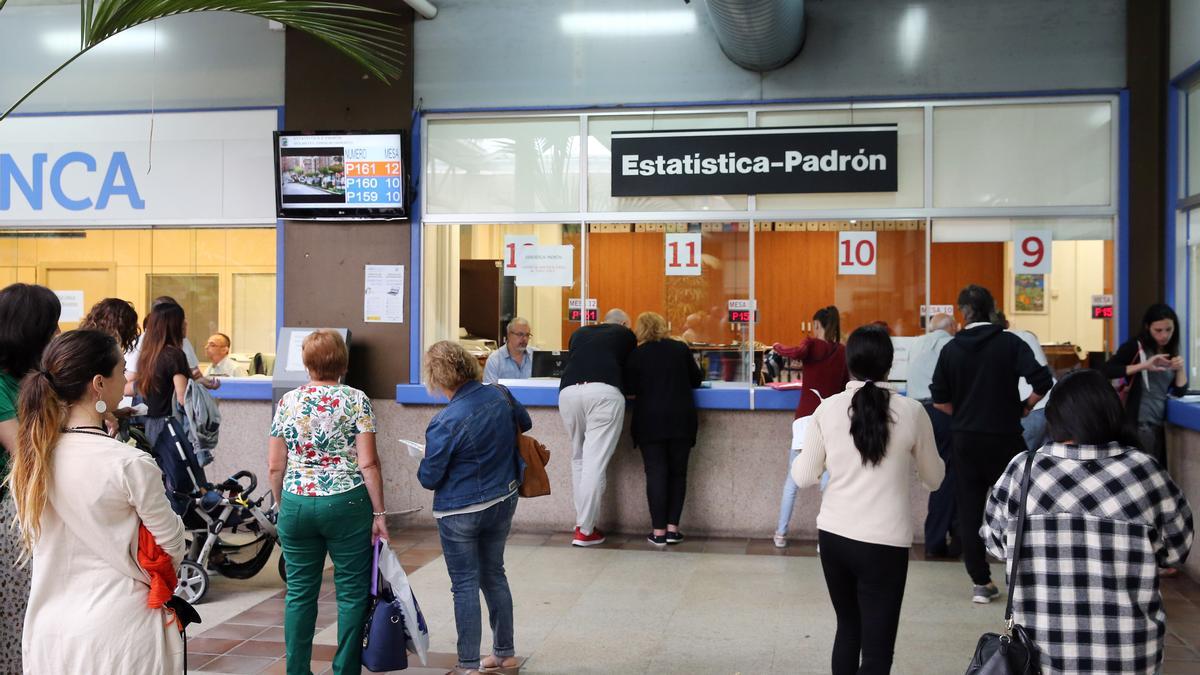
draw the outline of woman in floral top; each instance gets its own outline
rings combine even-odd
[[[287,673],[309,673],[316,615],[326,552],[333,562],[338,609],[338,648],[333,661],[334,673],[360,673],[361,633],[367,607],[373,541],[387,538],[381,476],[375,441],[375,419],[369,398],[361,391],[338,383],[348,365],[347,347],[338,332],[319,329],[306,337],[301,348],[310,382],[282,396],[271,426],[268,463],[271,485],[280,507],[278,527],[287,573],[285,634]]]

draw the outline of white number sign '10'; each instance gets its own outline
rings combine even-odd
[[[701,233],[666,233],[665,238],[665,276],[700,276],[702,271],[701,250]]]
[[[875,275],[877,267],[877,241],[876,232],[872,231],[865,232],[859,231],[844,231],[839,233],[838,252],[838,275]]]
[[[1014,234],[1014,274],[1051,274],[1052,258],[1052,232],[1048,230],[1017,230]]]

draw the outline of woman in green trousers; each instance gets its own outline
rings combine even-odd
[[[381,476],[375,442],[375,421],[370,400],[362,391],[338,383],[348,366],[348,352],[342,337],[332,330],[317,330],[303,340],[302,357],[310,382],[282,396],[271,427],[268,462],[271,485],[280,507],[278,527],[287,573],[284,626],[287,674],[310,675],[312,644],[326,553],[333,561],[338,613],[338,645],[333,664],[333,673],[358,675],[361,668],[361,633],[368,605],[373,540],[387,539]]]

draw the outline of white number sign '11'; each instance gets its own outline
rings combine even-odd
[[[1050,274],[1052,263],[1052,232],[1048,230],[1017,230],[1014,234],[1014,274]]]
[[[701,252],[701,233],[666,233],[665,238],[665,276],[700,276],[702,271]]]
[[[876,231],[844,231],[839,233],[838,252],[838,275],[875,275],[877,266],[877,242]]]

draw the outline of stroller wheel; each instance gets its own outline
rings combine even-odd
[[[196,604],[202,599],[208,590],[209,582],[209,576],[206,570],[194,562],[185,560],[180,565],[178,572],[178,584],[174,592],[190,604]]]

